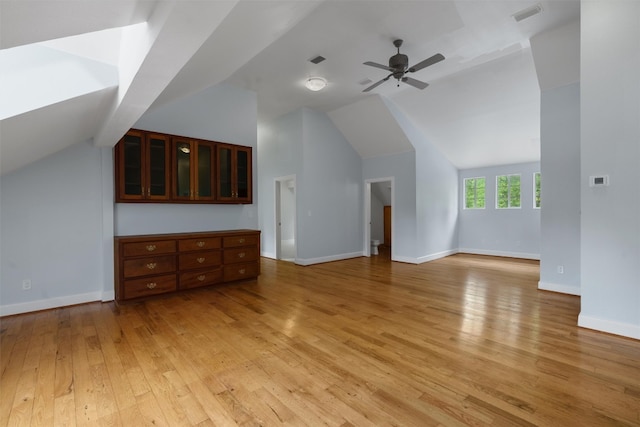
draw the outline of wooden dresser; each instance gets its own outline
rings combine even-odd
[[[115,293],[117,301],[122,301],[221,283],[254,278],[260,274],[260,230],[232,230],[227,231],[125,236],[114,237],[115,259]]]

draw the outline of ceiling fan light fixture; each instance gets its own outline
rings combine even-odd
[[[324,78],[320,77],[309,77],[305,83],[305,85],[309,90],[314,91],[319,91],[325,88],[327,84],[327,82]]]
[[[543,11],[541,4],[536,4],[536,5],[529,7],[517,12],[516,13],[512,15],[516,22],[519,22],[526,19],[539,13]]]

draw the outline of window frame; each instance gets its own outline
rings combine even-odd
[[[514,173],[512,174],[508,174],[496,175],[495,184],[495,208],[500,210],[509,209],[522,209],[522,177],[520,173]],[[519,176],[519,206],[511,206],[511,177]],[[507,207],[499,207],[499,200],[500,194],[498,186],[501,177],[507,177]]]
[[[472,177],[464,178],[463,183],[463,210],[469,210],[486,209],[486,176],[479,176],[477,177]],[[484,180],[485,188],[485,193],[484,202],[482,207],[477,206],[478,202],[477,191],[477,182],[478,178]],[[467,184],[466,184],[468,180],[474,180],[474,202],[475,202],[473,207],[468,207],[466,202],[467,198]]]
[[[533,209],[541,209],[541,172],[534,172],[533,175]],[[537,205],[537,201],[539,201],[539,205]],[[537,194],[539,191],[539,195]]]

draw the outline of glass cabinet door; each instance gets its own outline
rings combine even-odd
[[[192,185],[191,174],[193,150],[192,145],[188,140],[180,140],[174,139],[174,165],[173,169],[174,177],[174,183],[175,187],[173,197],[179,199],[190,199],[192,196]]]
[[[196,198],[200,200],[211,200],[214,196],[214,189],[213,180],[214,176],[213,159],[214,152],[213,148],[213,144],[204,142],[197,142],[197,169],[196,173],[197,181]]]
[[[248,149],[240,148],[236,148],[236,171],[235,175],[236,181],[236,192],[235,197],[244,201],[250,201],[251,195],[251,176],[250,172],[251,162],[251,157]]]
[[[147,191],[146,195],[148,199],[169,199],[169,175],[168,171],[169,167],[169,138],[164,135],[149,134],[147,140],[147,150],[148,156],[147,165]]]
[[[142,180],[143,176],[143,137],[140,133],[134,132],[130,132],[124,136],[120,143],[119,148],[118,159],[120,167],[120,177],[121,185],[118,189],[120,198],[127,199],[143,198],[143,184]]]
[[[220,145],[219,145],[217,150],[218,158],[218,200],[232,200],[234,193],[232,183],[232,179],[233,175],[232,170],[232,162],[233,158],[232,153],[232,148]]]

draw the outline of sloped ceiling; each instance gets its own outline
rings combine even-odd
[[[340,1],[236,0],[208,2],[187,0],[113,0],[109,2],[60,0],[52,1],[0,1],[0,80],[9,81],[24,72],[23,66],[8,67],[7,52],[36,43],[50,41],[45,47],[68,57],[75,56],[83,72],[94,73],[88,63],[103,62],[99,68],[117,72],[117,87],[110,82],[49,101],[7,114],[0,122],[0,174],[8,173],[68,145],[92,140],[95,145],[111,146],[149,109],[189,95],[222,82],[257,91],[259,120],[266,121],[304,106],[328,112],[363,157],[407,150],[406,141],[401,133],[384,136],[384,142],[368,148],[359,143],[395,128],[375,97],[388,97],[440,148],[455,165],[461,168],[520,161],[519,153],[536,151],[538,112],[533,113],[537,88],[532,83],[533,64],[530,58],[529,38],[579,18],[579,0],[542,0],[542,13],[517,24],[511,14],[537,3],[529,0]],[[414,75],[432,85],[423,91],[389,81],[368,94],[362,93],[364,79],[375,81],[385,77],[384,70],[363,66],[364,60],[384,63],[395,50],[391,42],[397,37],[405,40],[401,50],[415,63],[440,51],[447,59]],[[0,111],[10,109],[14,102],[38,84],[0,87]],[[110,41],[85,43],[83,48],[62,38],[95,34],[99,31],[111,31]],[[304,81],[314,74],[327,78],[329,87],[315,94],[304,89]],[[307,61],[320,54],[327,60],[316,65]],[[46,127],[46,137],[33,130],[38,127]],[[493,140],[502,144],[479,147]]]

